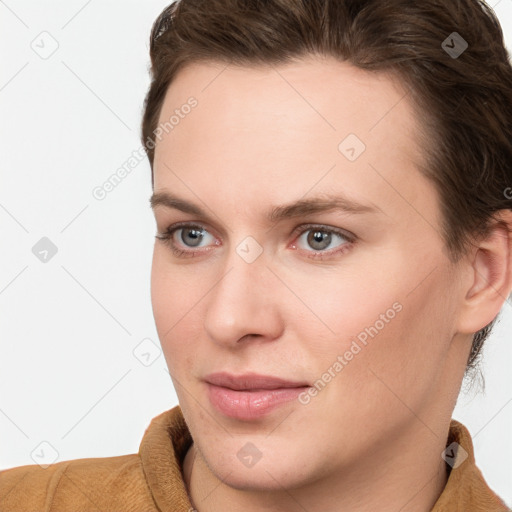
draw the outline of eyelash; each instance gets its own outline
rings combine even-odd
[[[338,229],[322,225],[310,224],[306,224],[295,229],[292,234],[298,238],[306,232],[314,230],[324,233],[335,234],[346,240],[346,243],[331,251],[319,251],[315,252],[305,251],[312,254],[306,256],[311,259],[321,259],[339,254],[344,254],[353,247],[356,237]],[[205,229],[201,225],[190,223],[179,223],[168,227],[164,233],[158,234],[154,237],[163,241],[172,251],[175,256],[180,258],[185,257],[193,257],[200,253],[204,253],[210,249],[203,249],[199,251],[193,251],[179,249],[173,241],[173,236],[176,231],[184,228],[201,230]]]

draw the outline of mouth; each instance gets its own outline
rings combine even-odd
[[[306,381],[295,381],[269,376],[252,373],[237,376],[223,372],[209,375],[204,380],[207,386],[209,399],[213,407],[222,414],[231,418],[248,421],[263,417],[280,406],[296,399],[299,395],[311,386]]]

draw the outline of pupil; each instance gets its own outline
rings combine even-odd
[[[315,248],[319,250],[324,249],[330,244],[331,238],[331,234],[320,231],[315,231],[317,232],[312,232],[308,238],[308,242]],[[320,244],[320,247],[315,247],[315,244]]]
[[[191,241],[196,242],[191,245],[196,246],[199,244],[200,240],[202,237],[202,232],[199,230],[193,229],[189,229],[188,231],[187,229],[188,236],[194,240]]]

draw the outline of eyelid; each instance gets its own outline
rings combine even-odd
[[[292,243],[292,247],[296,250],[305,255],[307,259],[315,261],[335,261],[352,249],[357,239],[355,235],[341,228],[336,227],[323,224],[309,223],[311,224],[303,224],[297,227],[292,233],[297,233],[297,235]],[[318,251],[297,248],[297,239],[309,231],[313,231],[315,230],[324,232],[331,233],[340,237],[346,241],[333,249]]]
[[[205,231],[214,238],[217,239],[210,229],[203,224],[199,222],[182,221],[184,222],[178,222],[171,225],[166,229],[164,233],[170,234],[171,239],[175,233],[181,229],[197,229],[201,231]],[[205,251],[207,247],[201,247],[197,249],[200,251]],[[190,252],[194,251],[194,247],[186,249]],[[215,245],[220,245],[216,240]]]
[[[355,241],[358,238],[353,233],[345,229],[321,223],[304,223],[294,228],[290,234],[290,236],[294,236],[296,234],[301,234],[309,229],[317,228],[324,231],[331,231],[344,237],[351,241]],[[206,224],[200,221],[195,222],[193,221],[182,221],[171,224],[164,229],[164,233],[177,230],[181,227],[194,228],[199,228],[206,231],[214,236],[213,230]]]
[[[312,230],[316,228],[320,231],[331,232],[339,235],[346,239],[350,242],[355,242],[357,238],[353,233],[342,228],[326,225],[328,224],[310,223],[300,225],[292,231],[292,236],[296,233],[300,235],[307,231]]]
[[[314,260],[331,259],[335,258],[337,255],[341,255],[350,250],[358,238],[352,233],[342,228],[318,223],[306,223],[298,226],[291,232],[290,236],[294,236],[294,240],[292,243],[293,248],[297,249],[295,244],[298,237],[309,231],[316,229],[323,232],[334,233],[347,241],[336,248],[330,250],[320,251],[311,251],[303,249],[299,249],[300,253],[305,253],[307,258]],[[163,234],[156,236],[169,246],[177,257],[195,257],[196,254],[203,255],[211,250],[213,246],[200,247],[196,250],[193,248],[183,249],[173,241],[174,234],[181,229],[187,228],[192,229],[196,228],[202,231],[205,231],[214,236],[206,227],[202,222],[184,221],[172,224],[165,230]],[[214,246],[222,245],[216,240]]]

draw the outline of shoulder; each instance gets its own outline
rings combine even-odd
[[[56,463],[44,468],[38,465],[27,465],[0,471],[0,512],[25,512],[32,511],[45,512],[71,510],[125,510],[128,505],[134,510],[156,511],[149,488],[146,483],[141,461],[138,454],[111,457],[78,459]]]

